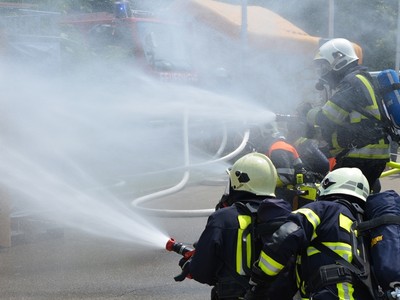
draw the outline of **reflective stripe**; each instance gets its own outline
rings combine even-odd
[[[316,233],[316,229],[320,223],[320,219],[318,215],[315,212],[308,208],[301,208],[297,210],[292,212],[293,213],[299,213],[304,215],[311,224],[312,225],[314,229],[311,240],[312,240],[317,237]]]
[[[363,118],[366,119],[366,117],[361,114],[361,113],[353,111],[354,112],[351,112],[349,116],[350,116],[350,123],[357,123],[361,122],[362,117]]]
[[[373,116],[379,120],[381,119],[381,115],[380,114],[378,105],[376,99],[374,90],[370,82],[367,78],[362,75],[359,74],[355,76],[359,79],[360,79],[363,84],[367,89],[372,101],[372,103],[371,105],[366,107],[366,110],[370,112]]]
[[[251,233],[244,237],[243,234],[244,230],[251,224],[251,216],[245,215],[239,215],[238,218],[239,226],[237,239],[236,254],[236,272],[241,275],[245,275],[243,264],[246,263],[248,267],[250,267],[251,261]],[[248,241],[245,243],[247,248],[246,250],[247,256],[246,258],[248,260],[244,263],[242,258],[243,256],[243,240]]]
[[[331,101],[328,101],[323,107],[323,112],[331,121],[341,125],[345,122],[346,117],[349,116],[350,122],[352,124],[361,122],[361,120],[370,118],[370,115],[365,116],[361,110],[361,112],[355,111],[347,112]],[[389,150],[389,145],[384,143],[383,138],[379,143],[379,145],[385,145],[381,147],[374,143],[363,148],[355,149],[351,149],[346,156],[354,158],[379,159],[387,159],[390,157]],[[368,100],[370,101],[370,105],[366,106],[364,109],[378,120],[381,120],[381,116],[374,89],[370,81],[364,76],[359,74],[355,77],[360,80],[362,84],[363,92]],[[333,155],[340,153],[344,148],[340,147],[337,141],[337,135],[335,132],[332,136],[332,142],[333,150],[331,151]]]
[[[304,137],[301,137],[295,141],[293,145],[296,147],[297,147],[303,143],[308,139]]]
[[[347,157],[360,158],[381,159],[386,159],[390,157],[390,149],[389,144],[385,143],[386,142],[382,139],[381,139],[378,144],[374,144],[368,145],[362,148],[354,148],[350,150],[347,156]]]
[[[342,124],[349,114],[350,113],[341,108],[333,102],[329,100],[328,100],[324,106],[322,107],[322,111],[325,116],[333,122],[337,124]]]
[[[338,254],[346,260],[350,262],[352,261],[352,250],[351,245],[341,242],[322,242],[322,244],[323,244]],[[307,256],[311,256],[321,252],[314,247],[310,245],[307,249]]]
[[[284,265],[281,264],[273,259],[269,256],[263,251],[261,251],[259,263],[259,266],[263,272],[270,276],[275,276],[283,269]]]
[[[338,299],[343,300],[354,300],[353,293],[354,295],[354,289],[352,284],[347,282],[336,283],[336,287],[338,291]]]
[[[276,168],[276,169],[278,173],[279,174],[283,174],[294,175],[295,172],[293,168]]]
[[[344,229],[348,232],[350,232],[351,226],[353,224],[353,220],[346,216],[341,213],[340,212],[339,219],[339,226]]]

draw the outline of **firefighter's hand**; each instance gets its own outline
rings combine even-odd
[[[258,265],[258,261],[257,261],[253,264],[251,277],[250,279],[250,283],[251,289],[248,290],[245,296],[245,300],[255,300],[268,299],[268,291],[270,287],[273,280],[273,277],[269,276],[262,271],[259,267]]]
[[[190,274],[190,266],[191,258],[188,259],[184,257],[182,258],[181,258],[178,264],[181,267],[182,271],[179,275],[175,276],[174,279],[176,281],[182,281],[186,278],[192,278]]]
[[[268,293],[269,286],[263,286],[253,285],[246,293],[244,297],[244,300],[269,300]]]

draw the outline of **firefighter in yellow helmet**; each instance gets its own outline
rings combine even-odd
[[[325,300],[372,300],[373,296],[369,294],[368,286],[364,284],[362,277],[358,278],[352,267],[352,261],[364,261],[359,250],[354,248],[354,241],[358,239],[352,228],[354,221],[359,220],[360,207],[364,207],[369,191],[369,185],[366,178],[358,168],[339,168],[327,174],[320,184],[318,200],[308,204],[293,212],[287,217],[287,221],[265,242],[258,261],[253,266],[251,280],[253,286],[245,296],[245,300],[266,299],[276,300],[273,295],[263,293],[275,280],[291,257],[297,257],[298,266],[296,273],[296,279],[302,299]]]
[[[285,200],[275,198],[275,190],[277,179],[276,169],[268,157],[260,153],[253,152],[246,155],[237,160],[229,171],[229,186],[223,201],[224,205],[220,205],[216,211],[209,216],[206,226],[195,246],[195,254],[189,259],[182,258],[179,263],[185,275],[197,281],[212,286],[211,295],[212,300],[220,299],[235,300],[242,299],[248,289],[252,263],[258,258],[263,243],[261,235],[273,231],[278,227],[276,221],[281,225],[291,210],[290,206]],[[294,283],[294,273],[290,268],[281,276],[286,278],[272,287],[271,293],[282,300],[292,299],[297,289]],[[262,233],[258,223],[264,224]]]
[[[358,57],[351,42],[342,38],[337,38],[328,41],[321,46],[314,59],[315,66],[320,78],[320,82],[328,85],[332,92],[332,96],[328,100],[321,108],[313,108],[308,112],[307,117],[309,123],[320,127],[324,140],[329,144],[331,155],[337,159],[334,169],[344,167],[358,167],[366,177],[371,188],[377,181],[389,160],[389,142],[385,133],[379,122],[382,118],[379,107],[379,101],[373,81],[366,68],[358,64]]]

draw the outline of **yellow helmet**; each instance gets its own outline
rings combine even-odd
[[[276,169],[270,159],[264,154],[253,152],[242,157],[236,161],[229,172],[230,184],[232,189],[238,191],[244,191],[263,196],[270,196],[275,197],[275,190],[278,178]]]

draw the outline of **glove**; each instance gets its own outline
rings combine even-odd
[[[320,111],[320,109],[319,107],[315,107],[308,111],[306,118],[307,119],[307,123],[312,126],[317,125],[316,123],[317,115]]]
[[[175,281],[180,282],[184,280],[186,278],[190,278],[191,280],[192,276],[190,274],[190,268],[191,258],[187,259],[183,257],[184,258],[181,258],[178,264],[181,267],[182,271],[179,275],[175,276],[174,279]]]
[[[247,300],[262,300],[269,299],[268,296],[268,291],[270,287],[273,280],[273,277],[266,275],[258,266],[258,261],[256,261],[253,265],[252,270],[252,274],[250,280],[250,284],[251,288],[246,292],[244,299]]]
[[[244,297],[245,300],[267,300],[269,299],[268,295],[269,285],[264,284],[262,285],[252,285],[252,286],[246,293]]]

